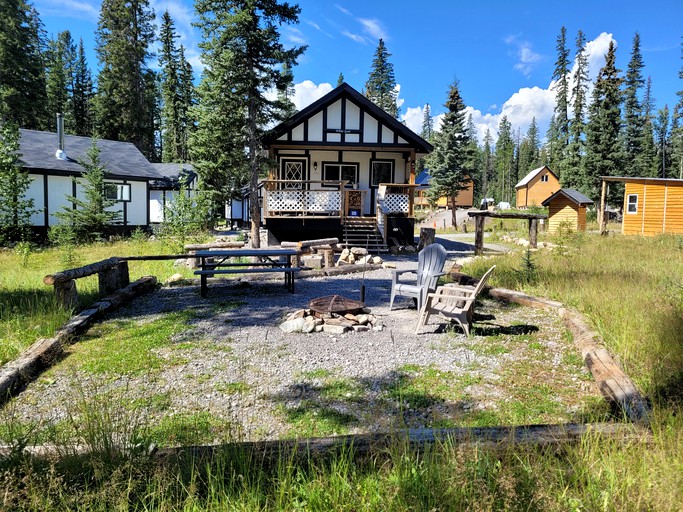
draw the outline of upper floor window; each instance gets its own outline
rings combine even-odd
[[[549,180],[549,176],[550,175],[546,174],[542,176],[540,181],[543,182],[548,182]]]
[[[105,183],[104,188],[104,194],[106,199],[119,202],[127,202],[131,201],[131,184],[111,183]]]

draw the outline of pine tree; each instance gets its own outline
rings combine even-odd
[[[569,104],[568,100],[569,94],[568,80],[569,70],[569,50],[566,45],[566,27],[562,26],[556,42],[557,58],[553,74],[551,79],[555,80],[554,88],[556,95],[556,102],[554,111],[555,127],[554,135],[556,138],[553,142],[553,152],[551,152],[551,159],[552,167],[561,178],[565,165],[566,150],[569,140]]]
[[[195,120],[193,116],[193,107],[195,103],[196,95],[194,84],[194,74],[192,66],[185,58],[185,49],[182,44],[179,49],[179,60],[180,64],[179,87],[178,133],[180,144],[180,152],[179,157],[181,162],[186,162],[190,160],[189,147],[190,136],[195,124]]]
[[[219,4],[211,0],[196,0],[195,7],[199,20],[197,24],[203,34],[202,57],[206,66],[199,91],[198,127],[192,138],[198,169],[204,181],[218,192],[220,198],[228,197],[231,188],[248,180],[250,193],[251,243],[256,247],[260,246],[260,221],[261,213],[258,198],[258,180],[265,168],[266,160],[262,153],[261,139],[267,124],[283,119],[284,106],[282,101],[269,99],[267,91],[274,89],[282,90],[288,85],[282,78],[281,65],[293,66],[306,47],[286,49],[280,41],[279,26],[298,23],[299,7],[272,0],[252,0],[248,2],[227,0]],[[234,172],[227,176],[226,169]]]
[[[154,159],[154,95],[150,95],[149,90],[154,90],[154,75],[148,67],[147,62],[151,55],[149,48],[154,41],[154,14],[149,5],[148,0],[103,0],[96,35],[97,45],[96,49],[101,68],[98,78],[98,92],[95,98],[96,123],[98,136],[107,139],[132,142],[147,158]]]
[[[368,79],[365,84],[365,95],[378,106],[394,117],[398,118],[399,110],[397,103],[397,96],[396,83],[393,64],[388,60],[391,55],[387,50],[383,40],[379,38],[379,43],[374,56],[370,73]]]
[[[344,76],[340,71],[340,73],[337,80],[337,87],[343,84],[345,80],[344,77]]]
[[[654,132],[656,143],[657,157],[658,171],[657,175],[662,178],[666,178],[669,165],[669,148],[667,147],[669,143],[669,110],[668,105],[666,105],[656,113],[657,115],[654,120]]]
[[[45,76],[44,53],[46,45],[43,26],[35,7],[25,0],[3,0],[0,4],[0,25],[2,29],[0,33],[0,121],[4,120],[14,122],[20,127],[32,129],[46,129],[51,118],[48,114]]]
[[[46,72],[47,110],[52,114],[61,113],[65,114],[66,128],[69,132],[73,131],[74,122],[72,118],[74,81],[74,74],[76,62],[76,48],[69,30],[58,33],[57,39],[49,40],[46,58],[47,67]]]
[[[433,120],[431,116],[431,109],[429,103],[426,103],[423,112],[423,118],[422,127],[420,135],[425,141],[430,141],[433,136],[434,132],[434,124]]]
[[[637,166],[641,176],[648,177],[657,177],[657,164],[656,151],[654,137],[654,128],[653,124],[655,104],[652,94],[652,82],[650,77],[648,77],[642,103],[643,119],[643,125],[642,136],[640,144],[640,153],[636,156]]]
[[[19,130],[15,124],[10,122],[0,123],[0,245],[12,241],[27,240],[30,232],[31,216],[38,211],[34,207],[34,200],[26,197],[31,181],[30,177],[20,164]]]
[[[640,48],[640,35],[636,32],[633,39],[631,58],[628,65],[624,81],[623,106],[623,123],[624,171],[627,176],[642,176],[646,175],[641,156],[643,138],[644,120],[641,103],[638,97],[639,90],[646,84],[641,72],[644,65]]]
[[[500,201],[504,201],[509,202],[513,196],[512,191],[516,182],[512,176],[514,168],[515,146],[512,136],[512,127],[505,114],[500,121],[498,131],[498,138],[495,147],[495,173],[494,182],[490,183],[489,195]],[[499,199],[495,197],[500,194]]]
[[[92,136],[92,109],[91,104],[93,96],[93,84],[91,72],[87,64],[82,37],[79,42],[78,51],[73,74],[73,85],[72,108],[73,133],[82,136]]]
[[[431,177],[429,194],[435,199],[446,196],[450,205],[452,205],[452,225],[456,227],[456,212],[455,205],[459,192],[467,187],[467,179],[471,177],[473,170],[467,156],[467,150],[468,138],[466,133],[465,116],[465,104],[460,94],[458,81],[454,81],[449,87],[448,98],[445,104],[447,111],[444,116],[441,129],[434,137],[434,150],[428,158]]]
[[[576,40],[575,71],[573,79],[572,98],[572,117],[569,122],[569,143],[567,148],[566,163],[563,168],[561,179],[563,186],[570,188],[576,188],[580,185],[584,153],[585,116],[587,107],[588,75],[588,64],[586,52],[586,42],[584,33],[579,29]]]
[[[282,65],[281,74],[282,86],[278,90],[278,98],[282,105],[282,109],[281,116],[285,119],[290,117],[296,113],[297,111],[296,107],[293,101],[295,95],[294,80],[293,73],[290,65],[286,63]]]
[[[621,121],[620,107],[622,98],[620,88],[622,80],[619,76],[620,71],[615,67],[616,55],[616,47],[611,40],[605,59],[605,64],[598,73],[593,91],[586,130],[586,147],[585,170],[582,180],[581,189],[586,196],[595,198],[599,197],[601,183],[600,176],[615,176],[620,174],[622,167],[622,154],[619,136]],[[619,192],[618,187],[612,187],[611,199],[617,201]]]
[[[532,170],[540,166],[540,139],[536,119],[534,116],[525,136],[520,145],[518,155],[519,153],[519,176],[520,178],[525,176]]]
[[[492,181],[494,176],[494,166],[493,143],[493,139],[489,128],[487,128],[484,138],[483,158],[481,180],[481,194],[482,198],[487,197],[489,190],[489,185]]]
[[[107,175],[107,169],[100,159],[100,152],[97,141],[93,138],[91,147],[88,151],[85,159],[78,162],[83,168],[82,177],[77,180],[81,186],[83,199],[72,196],[67,196],[67,200],[73,204],[75,208],[70,205],[55,213],[62,223],[68,225],[74,232],[79,240],[90,241],[101,239],[107,231],[108,225],[120,221],[121,213],[109,209],[117,203],[106,198],[105,191],[105,179]]]
[[[672,112],[671,140],[672,158],[672,176],[683,179],[683,87],[677,92],[678,100]],[[679,78],[683,81],[683,64],[679,72]],[[683,59],[683,41],[681,44],[681,55]]]

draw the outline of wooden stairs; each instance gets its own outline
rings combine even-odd
[[[389,249],[378,230],[375,217],[346,217],[343,229],[343,245],[348,248],[353,247],[358,247],[367,248],[369,253],[388,253]]]

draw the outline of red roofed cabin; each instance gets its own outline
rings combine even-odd
[[[516,185],[516,207],[521,209],[533,206],[539,206],[548,198],[561,188],[557,175],[548,166],[544,166],[533,170]]]

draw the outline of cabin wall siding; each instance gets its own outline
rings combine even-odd
[[[566,223],[571,230],[576,231],[585,231],[586,227],[586,207],[579,205],[563,196],[559,196],[550,202],[549,209],[548,232],[552,234],[556,233],[562,223]]]
[[[622,227],[622,234],[638,234],[648,236],[664,233],[683,233],[683,184],[667,181],[661,183],[643,182],[625,182],[624,201],[624,211]],[[636,194],[638,198],[638,211],[634,213],[628,213],[628,195]]]
[[[550,172],[545,171],[536,176],[527,184],[527,190],[524,207],[539,206],[547,199],[561,188],[558,180]],[[548,181],[546,182],[541,181],[541,176],[548,175]]]

